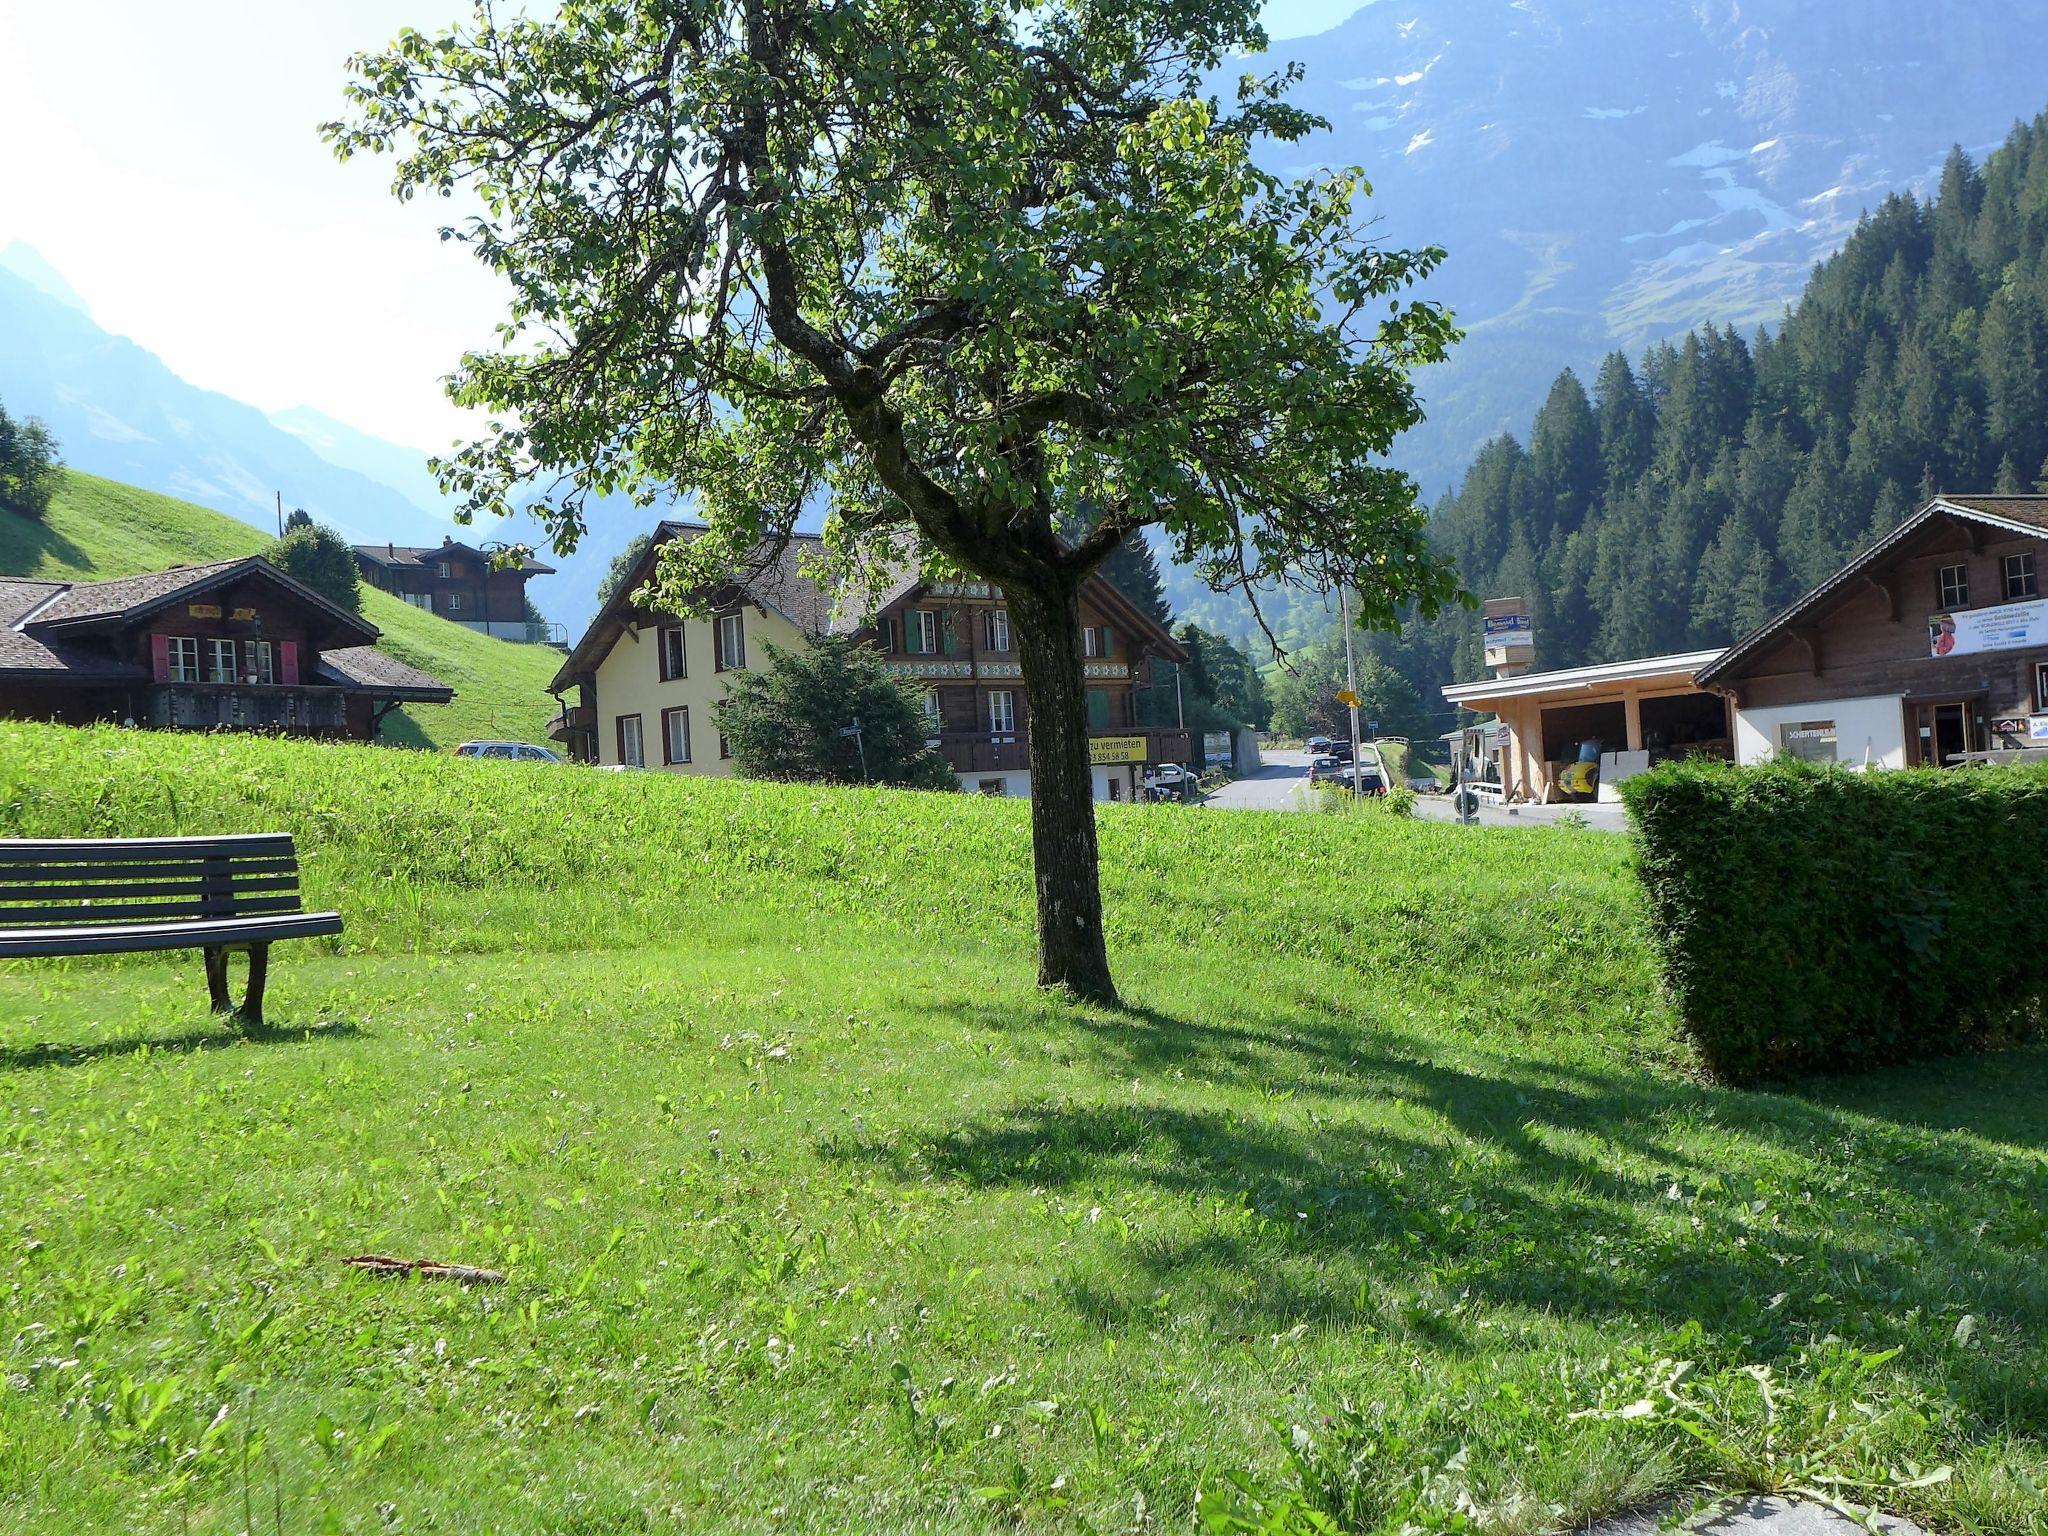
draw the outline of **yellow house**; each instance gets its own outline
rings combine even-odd
[[[575,689],[548,732],[580,761],[709,775],[729,775],[734,769],[712,716],[734,674],[768,664],[767,646],[798,652],[835,625],[829,597],[799,570],[799,559],[819,541],[795,537],[774,564],[714,592],[709,619],[655,613],[634,602],[631,594],[649,578],[658,549],[673,537],[695,538],[703,525],[666,520],[658,526],[648,549],[622,581],[565,660],[550,686],[559,701]]]

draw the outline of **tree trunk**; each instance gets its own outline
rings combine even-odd
[[[1078,582],[1062,583],[1056,591],[1031,593],[1005,583],[1029,705],[1029,752],[1034,865],[1037,902],[1040,986],[1063,986],[1089,1000],[1114,1003],[1117,995],[1108,964],[1102,919],[1097,838],[1082,662]]]

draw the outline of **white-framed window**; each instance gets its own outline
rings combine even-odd
[[[1940,567],[1937,572],[1938,598],[1939,606],[1943,611],[1967,608],[1970,600],[1967,566],[1961,563]]]
[[[691,751],[688,706],[663,709],[662,716],[664,743],[664,763],[671,765],[689,764],[691,760]]]
[[[451,579],[452,573],[450,562],[440,560],[437,564],[437,576],[444,580]]]
[[[447,612],[456,613],[462,611],[462,593],[458,591],[452,591],[447,594]]]
[[[244,640],[243,645],[243,674],[259,684],[268,685],[274,682],[272,642],[265,640]]]
[[[201,681],[199,661],[199,645],[196,637],[170,637],[167,647],[168,667],[168,676],[171,681],[194,683]]]
[[[1000,778],[991,778],[978,781],[977,789],[980,794],[988,796],[1001,797],[1007,794],[1006,781]]]
[[[664,626],[659,632],[659,656],[660,678],[665,681],[687,678],[688,674],[684,626]]]
[[[1009,621],[1007,609],[989,609],[985,613],[985,649],[992,652],[1006,653],[1011,649]]]
[[[432,598],[430,593],[406,593],[401,595],[404,602],[416,608],[428,611],[432,611]]]
[[[1015,728],[1014,694],[1011,690],[992,690],[987,694],[989,726],[991,733],[1002,734],[1014,733]]]
[[[904,617],[904,650],[911,654],[935,654],[939,649],[939,616],[936,610],[921,609],[908,611]]]
[[[640,714],[617,716],[617,742],[620,762],[625,766],[633,768],[644,768],[644,758],[642,736],[642,720]]]
[[[1093,626],[1084,626],[1082,635],[1084,656],[1088,658],[1094,658],[1100,656],[1098,630]]]
[[[216,683],[233,683],[236,679],[236,645],[234,640],[216,638],[208,641],[208,661],[207,680]]]
[[[936,689],[928,689],[923,692],[921,703],[924,722],[929,737],[935,738],[942,732],[942,714],[940,697]]]
[[[2022,552],[2003,556],[2002,567],[2005,600],[2013,601],[2036,597],[2038,593],[2035,559],[2032,552]]]
[[[718,664],[720,670],[731,670],[746,667],[743,612],[735,611],[717,616]]]

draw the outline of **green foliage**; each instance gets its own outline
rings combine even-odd
[[[99,580],[192,563],[261,554],[273,541],[240,519],[130,486],[65,469],[44,522],[0,518],[0,573],[56,580]],[[362,614],[381,630],[378,647],[455,688],[456,697],[447,705],[409,705],[385,719],[382,739],[400,745],[449,749],[469,738],[501,738],[544,742],[545,723],[557,709],[545,690],[561,658],[549,648],[495,640],[412,607],[393,595],[364,586]]]
[[[1227,638],[1189,623],[1181,625],[1175,636],[1190,657],[1177,676],[1171,663],[1154,663],[1159,686],[1140,697],[1141,723],[1167,723],[1173,720],[1176,705],[1191,731],[1235,730],[1247,726],[1263,730],[1270,721],[1271,709],[1264,680],[1249,654],[1233,645]],[[1172,688],[1177,680],[1180,689],[1177,701]]]
[[[294,510],[285,518],[284,533],[289,534],[302,529],[311,529],[316,525],[310,514],[302,508]]]
[[[293,526],[263,552],[265,560],[350,613],[360,614],[363,608],[359,569],[351,547],[337,531],[308,520]]]
[[[2031,489],[2048,449],[2048,114],[2017,127],[1980,168],[1955,153],[1932,200],[1895,194],[1870,213],[1838,254],[1821,264],[1781,324],[1749,341],[1716,325],[1650,348],[1634,367],[1618,352],[1601,364],[1590,398],[1571,371],[1560,375],[1524,442],[1506,435],[1486,444],[1432,517],[1432,537],[1475,594],[1527,597],[1535,613],[1537,666],[1566,667],[1725,644],[1747,632],[1935,494]],[[1483,676],[1479,626],[1454,613],[1376,647],[1429,698],[1446,682]]]
[[[16,421],[0,404],[0,508],[37,521],[44,517],[56,488],[62,464],[55,439],[41,420],[31,417]]]
[[[1100,808],[1107,919],[1132,1007],[1088,1007],[1038,992],[1022,941],[1035,924],[1026,808],[1014,801],[464,761],[351,746],[0,723],[0,837],[293,830],[310,904],[344,912],[345,934],[272,952],[270,1030],[237,1036],[209,1018],[196,954],[0,965],[0,1155],[8,1229],[0,1338],[18,1340],[0,1403],[0,1507],[26,1536],[243,1528],[243,1444],[255,1503],[283,1505],[283,1530],[612,1531],[1170,1531],[1291,1506],[1378,1536],[1519,1536],[1714,1488],[1814,1487],[1973,1536],[2039,1536],[2048,1521],[2047,1049],[1963,1058],[1771,1096],[1701,1082],[1664,1006],[1623,839],[1356,817]],[[502,1267],[510,1283],[476,1290],[357,1277],[334,1260],[368,1249]]]
[[[1346,687],[1347,670],[1342,635],[1295,654],[1272,685],[1272,722],[1275,730],[1296,738],[1319,734],[1346,739],[1350,736],[1350,712],[1335,696]],[[1360,727],[1369,740],[1375,734],[1416,738],[1426,734],[1426,717],[1411,685],[1393,667],[1366,653],[1356,660]],[[1377,733],[1369,729],[1369,722],[1377,722]]]
[[[752,778],[846,784],[872,783],[937,790],[955,790],[959,783],[943,756],[927,744],[931,729],[923,710],[924,688],[891,672],[873,646],[841,636],[826,636],[797,653],[766,645],[769,667],[736,673],[714,715],[741,775]],[[858,739],[840,734],[857,722]]]
[[[1137,607],[1163,629],[1171,630],[1173,619],[1155,552],[1143,533],[1130,535],[1109,554],[1099,569],[1101,574]]]
[[[1668,765],[1621,786],[1640,836],[1642,874],[1670,988],[1685,1027],[1714,1071],[1745,1082],[1783,1073],[1853,1069],[1971,1049],[2039,1030],[2048,989],[2034,955],[2048,903],[2020,873],[2048,858],[2048,774],[2036,770],[1853,772],[1788,763],[1747,768],[1700,763]]]
[[[635,535],[613,558],[597,589],[597,603],[600,608],[608,602],[652,544],[652,533],[643,532]]]

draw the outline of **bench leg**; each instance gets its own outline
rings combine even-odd
[[[211,1009],[217,1013],[231,1012],[234,1006],[230,995],[227,976],[227,951],[221,946],[205,946],[202,951]]]
[[[249,947],[248,985],[245,1000],[237,1016],[243,1024],[259,1026],[263,1024],[264,993],[267,979],[268,943],[256,943]]]

